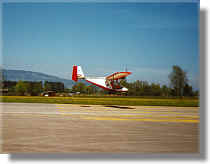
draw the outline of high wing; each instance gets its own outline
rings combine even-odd
[[[131,74],[131,72],[115,72],[117,73],[113,73],[113,74],[106,77],[106,80],[116,80],[124,78]]]

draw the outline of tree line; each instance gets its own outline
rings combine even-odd
[[[149,84],[147,81],[143,81],[137,80],[133,82],[131,82],[123,81],[122,84],[124,86],[127,88],[128,88],[128,93],[127,91],[126,95],[131,96],[160,96],[164,97],[179,96],[179,97],[186,96],[188,97],[193,96],[198,96],[198,91],[193,91],[192,86],[188,85],[190,84],[185,84],[185,86],[183,88],[183,95],[178,95],[177,93],[177,89],[171,88],[165,85],[162,85],[153,83]],[[83,82],[79,82],[73,86],[72,89],[73,92],[78,92],[82,94],[97,94],[102,95],[112,93],[94,86],[86,86]],[[120,93],[114,93],[117,94],[122,94]]]
[[[194,90],[193,89],[189,82],[186,72],[182,70],[182,68],[176,65],[174,65],[171,72],[168,76],[170,82],[169,86],[165,85],[162,85],[154,83],[150,83],[146,81],[137,80],[133,82],[129,82],[125,79],[121,81],[121,85],[127,88],[128,88],[128,92],[126,94],[129,96],[160,96],[164,97],[177,96],[181,97],[184,96],[199,96],[199,92]],[[7,89],[9,91],[5,94],[8,95],[26,95],[37,96],[46,91],[65,92],[78,92],[82,94],[98,94],[102,95],[110,93],[109,92],[105,90],[99,88],[95,86],[86,86],[86,84],[81,82],[76,83],[71,89],[64,88],[64,84],[60,82],[52,82],[46,81],[43,83],[42,81],[38,82],[20,81],[17,82],[13,81],[4,81],[0,83],[0,88]],[[116,93],[114,94],[118,94],[120,93]]]
[[[60,82],[53,82],[45,81],[44,83],[41,81],[37,82],[31,81],[21,81],[21,80],[17,82],[13,81],[3,81],[1,84],[1,88],[6,89],[8,89],[6,94],[4,95],[16,95],[25,96],[23,95],[37,96],[41,94],[43,92],[47,91],[64,92],[64,84]],[[4,94],[4,92],[2,93]]]

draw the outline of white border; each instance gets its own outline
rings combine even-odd
[[[102,160],[89,160],[91,159],[84,160],[86,159],[77,160],[73,159],[69,161],[70,160],[56,160],[54,161],[50,160],[44,161],[45,163],[62,163],[66,162],[77,163],[84,163],[82,162],[89,163],[98,163],[99,161],[103,163],[105,162],[114,163],[128,163],[132,162],[137,163],[141,162],[142,164],[147,163],[156,163],[156,164],[165,162],[169,163],[169,162],[166,158],[166,160],[162,159],[163,160],[151,158],[149,161],[149,159],[135,160],[130,159],[126,160],[115,160],[117,159],[101,161]],[[196,160],[195,161],[191,160],[176,160],[174,161],[170,160],[170,164],[171,163],[180,163],[178,164],[186,163],[190,163],[188,164],[195,163],[207,163],[209,154],[208,149],[207,151],[207,155],[206,159]],[[201,3],[201,8],[207,11],[208,16],[207,17],[207,25],[209,28],[209,17],[210,1],[206,0],[202,0]],[[3,0],[3,2],[50,2],[57,2],[59,1],[57,0],[47,0],[43,1],[39,0],[34,0],[30,1],[24,0]],[[10,159],[8,154],[0,154],[0,162],[1,164],[8,163],[13,163],[14,161]],[[30,164],[35,162],[38,163],[42,163],[43,161],[41,160],[35,161],[25,160],[27,161],[16,161],[14,162],[20,163],[24,163],[22,162],[28,163]],[[142,0],[136,1],[122,0],[117,2],[145,2],[146,0],[140,1]],[[209,78],[209,67],[207,63],[207,79],[206,83],[208,84]],[[75,2],[77,0],[62,0],[58,2]],[[185,2],[188,0],[172,0],[172,2]],[[87,2],[102,2],[102,0],[95,1],[87,0]],[[147,2],[159,2],[161,1],[159,0],[157,1],[153,0],[148,0]],[[0,32],[0,36],[1,40],[0,44],[3,44],[2,43],[2,32]],[[208,46],[210,46],[208,42],[206,47],[207,49],[207,55],[208,53]],[[207,85],[207,89],[208,93],[206,94],[210,93],[209,87]],[[208,118],[209,118],[209,112],[206,111],[207,117]],[[160,2],[168,2],[170,0],[164,0]],[[208,138],[209,134],[208,136],[209,131],[207,131],[207,134],[206,138]],[[207,127],[208,129],[208,119],[207,120],[206,119]],[[207,150],[209,146],[209,145],[208,141],[207,144]],[[3,45],[0,45],[0,49],[2,50],[2,46]],[[80,0],[76,2],[85,2]],[[108,0],[109,2],[113,2],[113,0]],[[0,2],[0,7],[2,6],[2,2]],[[208,104],[208,100],[207,103],[207,110],[209,105]],[[209,39],[209,33],[207,33],[208,37]],[[0,15],[2,19],[2,15],[0,13]],[[207,100],[209,96],[207,94]],[[209,59],[207,56],[208,61],[209,63]],[[1,50],[1,55],[2,53],[3,52]],[[2,26],[1,22],[0,25]]]

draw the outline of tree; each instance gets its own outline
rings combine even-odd
[[[44,84],[44,91],[51,91],[52,89],[52,88],[48,81],[45,81]]]
[[[22,81],[18,81],[18,82],[15,87],[16,94],[22,96],[26,94],[27,92],[27,85]]]
[[[87,89],[86,91],[86,85],[84,83],[80,82],[76,83],[72,88],[72,90],[75,92],[86,93]]]
[[[40,95],[42,91],[42,82],[33,82],[32,85],[31,95],[34,96]]]
[[[199,90],[198,90],[194,91],[193,97],[194,96],[199,96]]]
[[[64,88],[64,93],[68,93],[72,91],[71,90],[70,88]]]
[[[175,90],[176,96],[181,96],[179,97],[183,96],[183,91],[184,87],[187,83],[188,81],[187,77],[186,72],[182,70],[179,66],[175,65],[172,67],[172,71],[169,75],[170,83],[171,87]]]
[[[64,84],[61,82],[51,82],[45,81],[44,86],[44,90],[47,91],[53,91],[60,92],[64,92]]]
[[[151,86],[151,92],[153,96],[160,96],[161,94],[161,88],[159,84],[152,83]]]
[[[4,77],[2,71],[0,71],[0,89],[3,89],[4,85]]]
[[[194,95],[193,91],[192,86],[191,86],[187,84],[184,86],[184,88],[183,95],[186,96],[193,96]]]
[[[162,91],[162,96],[167,96],[168,97],[170,93],[170,89],[165,85],[163,85],[161,89]]]

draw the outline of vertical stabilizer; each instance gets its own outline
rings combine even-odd
[[[76,83],[78,81],[77,74],[77,66],[73,66],[72,77],[72,81],[73,79]]]
[[[84,74],[82,70],[81,66],[77,66],[77,78],[83,79],[84,78]]]
[[[73,79],[76,83],[78,80],[79,79],[84,79],[85,77],[83,72],[81,66],[73,66],[72,77],[72,81]]]

